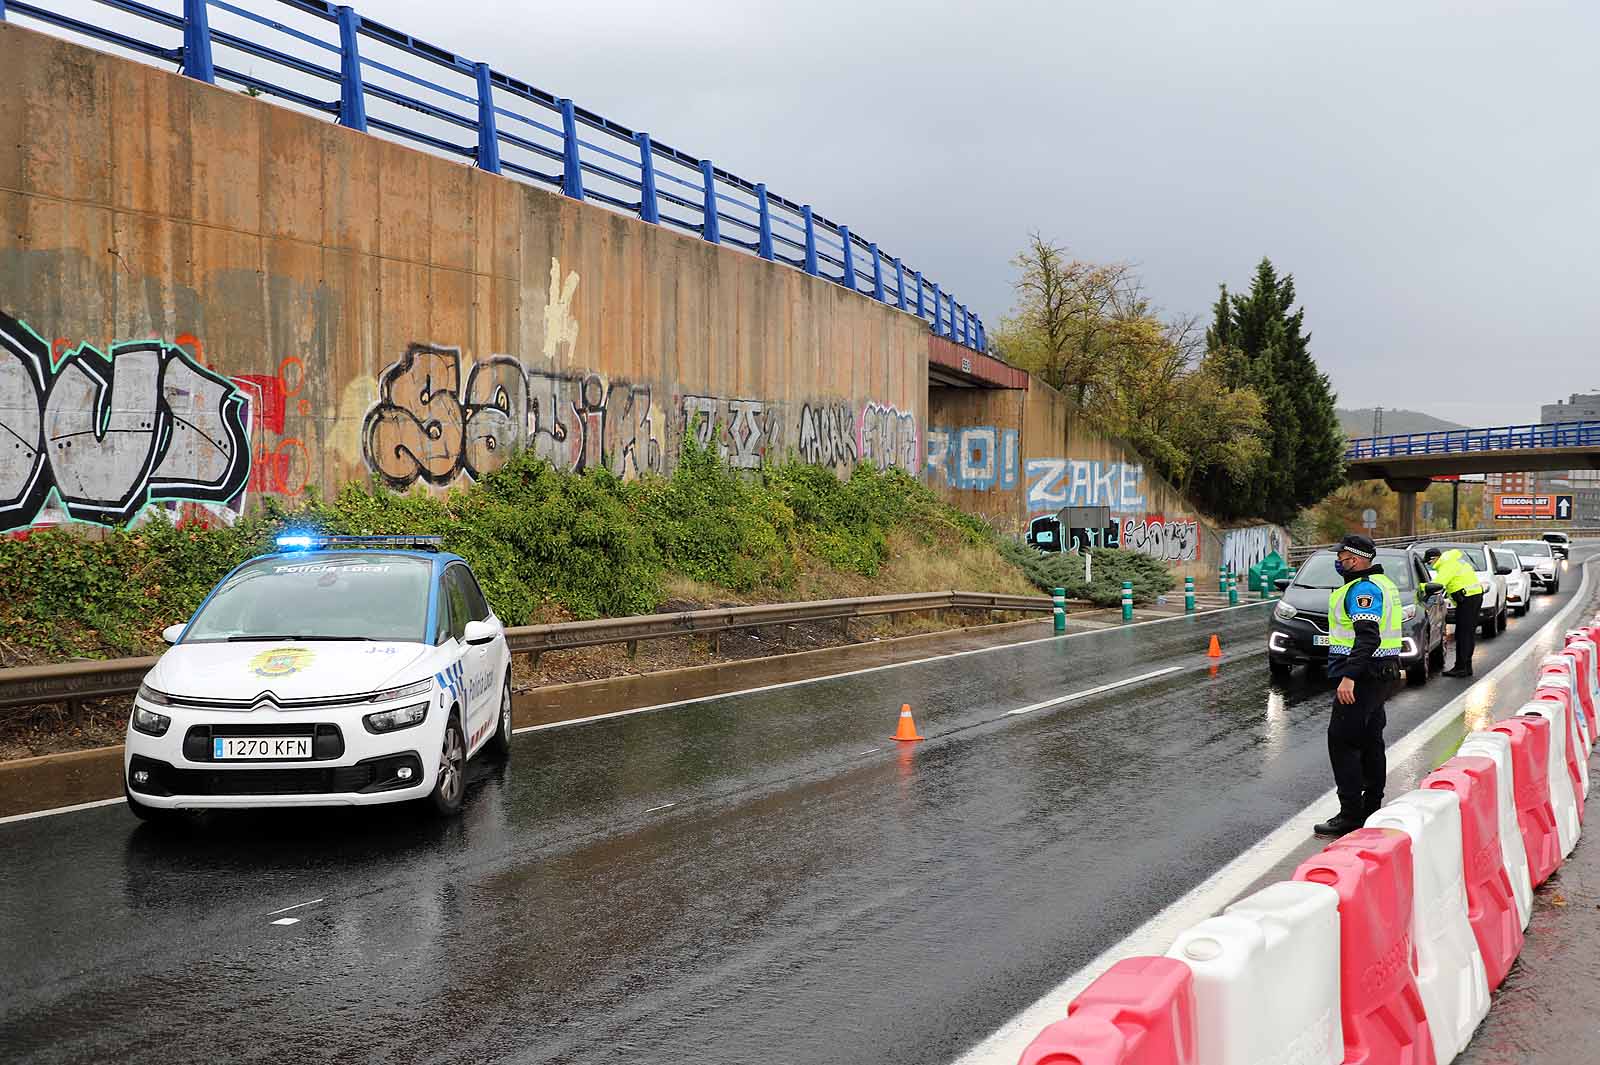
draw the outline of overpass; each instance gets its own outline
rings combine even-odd
[[[1347,477],[1351,482],[1381,479],[1400,496],[1399,512],[1402,536],[1414,533],[1416,496],[1436,477],[1466,474],[1600,468],[1600,420],[1521,425],[1353,438],[1346,450]]]

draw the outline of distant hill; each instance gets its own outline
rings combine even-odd
[[[1434,417],[1418,411],[1385,408],[1382,412],[1381,435],[1388,435],[1461,429],[1467,427],[1459,424]],[[1374,416],[1372,408],[1350,410],[1339,408],[1336,412],[1341,426],[1347,437],[1364,437],[1373,435]]]

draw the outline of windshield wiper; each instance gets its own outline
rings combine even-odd
[[[352,635],[272,635],[236,635],[227,637],[227,642],[280,641],[310,642],[315,641],[371,641],[371,637]]]

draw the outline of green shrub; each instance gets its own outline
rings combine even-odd
[[[998,544],[1002,556],[1017,565],[1034,585],[1047,593],[1058,587],[1064,588],[1068,598],[1086,600],[1100,606],[1120,605],[1123,580],[1132,580],[1135,603],[1147,603],[1174,587],[1175,579],[1163,563],[1140,553],[1121,549],[1091,548],[1092,581],[1087,583],[1083,580],[1084,566],[1082,555],[1074,553],[1043,553],[1018,540],[1003,537]]]

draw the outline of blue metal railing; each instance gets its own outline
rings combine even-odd
[[[1600,446],[1600,421],[1578,421],[1561,423],[1521,425],[1356,438],[1349,440],[1345,458],[1349,461],[1402,456],[1543,448]]]
[[[936,334],[980,351],[989,350],[983,320],[924,274],[803,204],[586,110],[562,98],[325,0],[252,0],[279,6],[280,20],[225,0],[91,0],[113,13],[90,21],[67,12],[88,6],[90,0],[0,0],[0,21],[17,16],[174,65],[185,75],[210,83],[227,82],[325,116],[350,129],[386,135],[472,162],[484,170],[556,187],[570,198],[596,203],[800,269],[922,318]]]

